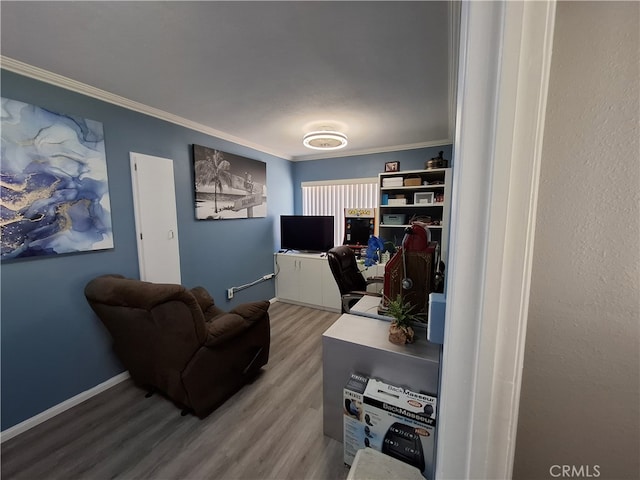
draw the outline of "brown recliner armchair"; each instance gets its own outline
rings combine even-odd
[[[148,390],[161,392],[183,409],[183,414],[190,410],[202,419],[243,386],[268,361],[270,342],[269,301],[244,303],[226,313],[216,306],[213,299],[203,287],[197,287],[189,290],[178,284],[156,284],[123,277],[119,275],[104,275],[91,280],[85,287],[85,295],[90,305],[113,337],[115,352],[136,384]]]

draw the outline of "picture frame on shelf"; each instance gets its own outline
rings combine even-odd
[[[415,192],[414,195],[414,204],[419,205],[430,205],[435,203],[435,197],[434,192]]]
[[[393,161],[391,162],[386,162],[385,165],[385,173],[388,172],[398,172],[400,169],[400,162],[398,161]]]

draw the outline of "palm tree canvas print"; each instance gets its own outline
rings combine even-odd
[[[198,145],[193,145],[195,192],[195,210],[197,219],[210,220],[266,217],[267,211],[266,170],[266,163],[259,161]]]

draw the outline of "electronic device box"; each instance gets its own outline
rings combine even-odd
[[[419,393],[358,374],[353,374],[344,388],[344,463],[351,465],[359,448],[369,447],[416,467],[420,470],[425,478],[432,479],[434,474],[436,421],[437,400],[436,396]]]

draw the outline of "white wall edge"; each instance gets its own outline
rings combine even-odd
[[[541,2],[462,2],[457,130],[454,146],[456,159],[451,216],[451,234],[447,286],[447,304],[442,368],[436,472],[436,479],[511,478],[513,465],[530,283],[540,159],[554,23],[555,1]]]
[[[138,179],[136,163],[137,157],[138,154],[130,151],[129,154],[133,204],[134,216],[134,221],[136,236],[136,250],[138,261],[139,269],[138,273],[140,280],[144,280],[143,274],[146,270],[144,260],[144,245],[141,238],[142,232],[140,207],[138,203],[139,196]]]
[[[94,387],[64,401],[48,409],[43,412],[1,432],[0,433],[0,444],[52,418],[77,405],[102,392],[130,378],[129,372],[123,372]]]
[[[455,138],[457,96],[456,96],[458,81],[458,65],[457,60],[460,47],[460,22],[461,2],[457,1],[452,1],[447,4],[450,26],[450,32],[448,41],[449,47],[449,116],[449,138]]]
[[[499,2],[465,2],[461,4],[457,105],[456,137],[454,143],[455,166],[453,170],[448,263],[447,267],[445,328],[441,369],[441,385],[438,402],[438,429],[435,478],[439,480],[471,478],[470,459],[472,453],[471,434],[474,423],[475,405],[476,368],[481,329],[482,296],[488,236],[488,218],[491,163],[497,84],[497,72],[499,67],[501,22],[504,4]]]
[[[520,396],[528,316],[540,173],[555,20],[556,0],[537,2],[507,3],[507,23],[518,31],[506,40],[507,45],[516,43],[514,36],[520,37],[520,50],[515,52],[519,61],[514,67],[513,90],[517,92],[513,101],[514,115],[500,116],[503,125],[508,121],[512,129],[512,139],[499,142],[504,147],[500,155],[496,150],[496,160],[510,165],[510,174],[506,183],[509,198],[504,218],[506,224],[503,249],[493,251],[501,256],[501,263],[499,296],[494,299],[495,325],[494,342],[483,345],[486,352],[491,352],[490,360],[494,367],[490,389],[491,408],[489,428],[476,439],[477,444],[491,445],[486,459],[477,459],[476,466],[481,462],[486,465],[485,478],[512,478],[515,455]],[[494,285],[494,279],[489,277],[487,285]],[[487,311],[488,319],[494,314]]]

